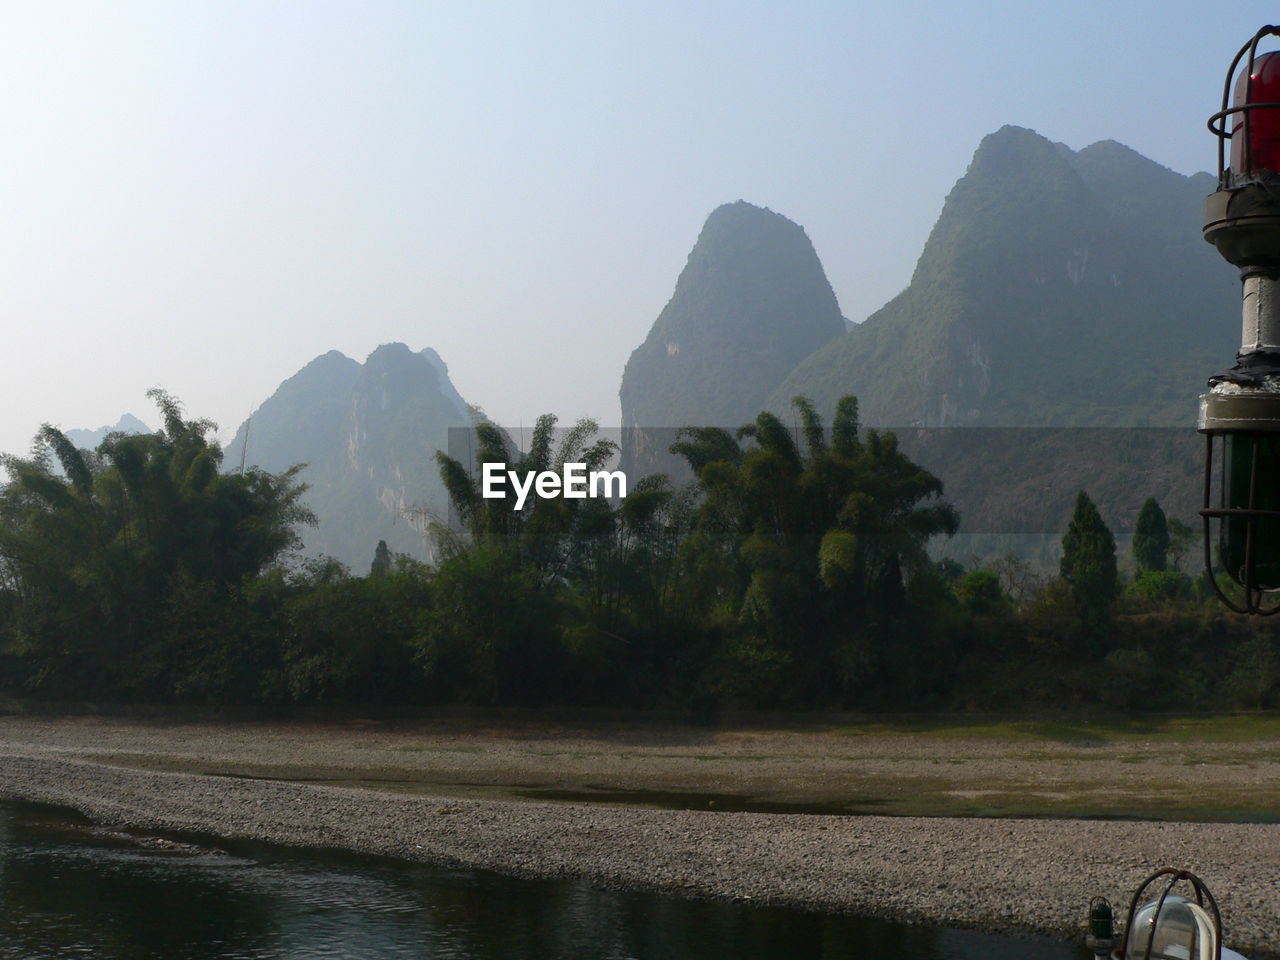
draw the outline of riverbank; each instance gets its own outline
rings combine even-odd
[[[70,806],[104,824],[160,831],[186,831],[360,851],[409,859],[472,866],[528,877],[575,876],[610,887],[672,890],[699,897],[735,898],[987,929],[1079,936],[1088,899],[1100,893],[1123,905],[1149,870],[1166,864],[1190,867],[1207,880],[1222,906],[1227,941],[1252,957],[1280,955],[1280,929],[1273,879],[1280,871],[1280,824],[756,813],[510,799],[524,789],[574,796],[647,791],[654,797],[758,798],[770,802],[820,806],[840,802],[850,785],[887,777],[899,789],[939,767],[954,768],[955,783],[1023,793],[1034,776],[1044,792],[1074,795],[1099,776],[1154,803],[1160,788],[1173,794],[1238,778],[1241,790],[1264,793],[1277,787],[1275,750],[1264,743],[1190,743],[1182,736],[1149,739],[1148,759],[1135,761],[1132,742],[1028,740],[958,733],[661,729],[486,728],[476,725],[165,724],[112,720],[0,717],[0,796]],[[1173,756],[1196,757],[1207,751],[1222,771],[1195,760],[1174,765]]]

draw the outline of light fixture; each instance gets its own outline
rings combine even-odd
[[[1209,391],[1201,396],[1198,429],[1207,436],[1203,511],[1205,564],[1219,598],[1237,612],[1264,615],[1280,612],[1280,186],[1280,50],[1258,54],[1258,43],[1267,36],[1280,36],[1280,27],[1267,25],[1240,49],[1227,71],[1221,110],[1210,117],[1209,128],[1218,138],[1218,189],[1205,200],[1203,233],[1225,259],[1240,270],[1243,286],[1241,347],[1234,367],[1209,379]],[[1212,521],[1218,521],[1218,563],[1242,589],[1242,599],[1230,599],[1217,581],[1212,554]],[[1218,477],[1216,506],[1211,502],[1215,471]],[[1230,163],[1225,146],[1230,141]]]
[[[1220,960],[1233,953],[1222,948],[1220,913],[1216,902],[1204,882],[1189,871],[1164,867],[1149,876],[1135,893],[1131,902],[1123,940],[1115,955],[1130,960]],[[1180,884],[1186,884],[1190,897],[1174,892]]]

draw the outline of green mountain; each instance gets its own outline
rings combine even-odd
[[[857,394],[865,423],[894,426],[1139,426],[1190,426],[1207,376],[1229,366],[1238,345],[1239,278],[1200,237],[1201,206],[1215,182],[1206,173],[1185,178],[1110,140],[1075,152],[1023,128],[1007,126],[982,140],[965,174],[951,190],[907,288],[869,319],[801,361],[769,396],[767,405],[781,411],[795,394],[806,394],[828,413],[842,394]]]
[[[318,525],[303,532],[307,553],[332,555],[359,573],[366,572],[379,540],[386,540],[391,550],[425,558],[427,552],[420,534],[422,509],[441,514],[448,508],[434,458],[436,449],[446,450],[449,428],[471,426],[471,412],[448,378],[446,365],[432,349],[415,353],[401,342],[379,346],[362,365],[334,350],[317,358],[289,379],[241,426],[225,453],[224,468],[239,469],[241,462],[277,473],[298,462],[307,464],[302,476],[309,487],[305,500],[318,517]]]
[[[667,428],[695,424],[739,425],[757,414],[771,392],[804,357],[843,334],[846,327],[829,282],[804,229],[777,213],[740,201],[719,207],[709,215],[677,281],[674,292],[641,345],[629,356],[619,389],[624,427]]]

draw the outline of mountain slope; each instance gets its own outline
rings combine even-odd
[[[624,427],[677,427],[693,423],[736,425],[755,415],[770,392],[802,358],[844,333],[845,323],[814,248],[801,227],[771,211],[740,201],[718,207],[707,219],[679,277],[672,296],[641,345],[630,356],[623,375],[620,394]]]
[[[333,442],[347,413],[350,390],[361,370],[361,364],[335,350],[315,358],[287,380],[240,427],[225,451],[224,466],[237,469],[243,456],[247,464],[272,472],[281,472],[296,463],[305,463],[315,468],[327,468],[336,451]]]
[[[447,507],[434,456],[436,449],[447,449],[449,428],[470,426],[470,410],[447,377],[447,369],[435,350],[412,353],[403,343],[380,345],[362,365],[334,350],[312,361],[287,381],[241,426],[225,455],[225,468],[238,469],[247,439],[246,464],[277,472],[297,463],[307,464],[301,478],[310,486],[304,499],[317,515],[318,525],[303,532],[307,553],[330,555],[349,565],[356,574],[366,572],[379,540],[385,540],[393,551],[424,557],[426,552],[422,538],[400,514],[408,507],[424,507],[441,514]]]
[[[866,423],[889,425],[1185,425],[1194,422],[1196,398],[1209,375],[1228,365],[1237,347],[1238,278],[1199,237],[1200,204],[1214,186],[1206,174],[1183,178],[1111,140],[1075,153],[1024,128],[1005,127],[983,139],[965,175],[954,186],[921,255],[909,287],[862,324],[805,358],[770,395],[768,406],[782,410],[795,394],[806,394],[828,413],[842,394],[857,394]]]

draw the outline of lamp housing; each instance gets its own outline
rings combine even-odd
[[[1206,568],[1220,600],[1239,612],[1264,615],[1280,613],[1280,50],[1258,54],[1259,41],[1280,35],[1280,27],[1267,25],[1239,50],[1229,67],[1223,89],[1222,109],[1209,118],[1209,128],[1218,138],[1218,189],[1205,200],[1203,235],[1228,262],[1239,268],[1242,282],[1242,341],[1233,368],[1209,378],[1207,392],[1200,397],[1198,429],[1207,436],[1202,517]],[[1216,543],[1219,566],[1242,588],[1242,599],[1229,598],[1218,582],[1212,553]]]

